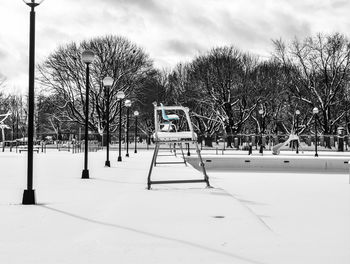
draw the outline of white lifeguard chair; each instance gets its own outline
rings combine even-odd
[[[149,171],[147,184],[148,186],[148,190],[151,189],[151,184],[161,184],[184,183],[198,183],[202,182],[206,183],[206,187],[210,187],[209,178],[206,172],[204,163],[201,156],[197,141],[197,136],[193,129],[189,114],[189,108],[180,106],[163,106],[162,103],[160,107],[154,104],[154,109],[155,131],[153,137],[154,137],[155,147],[152,160]],[[152,180],[151,176],[153,168],[158,164],[186,163],[182,147],[182,143],[191,143],[191,142],[195,144],[197,153],[200,161],[200,165],[203,175],[203,179],[195,179],[173,180]],[[178,143],[182,152],[184,162],[157,162],[157,158],[159,150],[161,144],[171,144]],[[173,129],[176,131],[170,131],[173,125],[170,120],[164,117],[173,117],[173,120],[179,120],[179,117],[176,115],[166,115],[165,110],[184,112],[186,118],[188,130],[184,131],[178,131],[177,129]],[[163,122],[160,122],[160,116],[157,112],[162,111]]]

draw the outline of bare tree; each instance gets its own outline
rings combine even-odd
[[[291,44],[287,46],[280,40],[273,41],[276,49],[274,56],[284,65],[285,69],[289,70],[284,73],[287,75],[286,79],[289,79],[288,86],[294,97],[298,99],[300,103],[308,106],[305,110],[311,113],[313,107],[318,107],[320,111],[320,121],[324,134],[329,134],[334,132],[336,124],[346,115],[346,111],[339,107],[346,94],[345,89],[349,82],[350,64],[350,41],[338,33],[330,35],[326,35],[318,34],[314,37],[309,37],[301,41],[296,39]]]
[[[257,59],[249,54],[244,54],[238,50],[232,47],[224,47],[211,50],[207,55],[203,55],[195,58],[191,65],[189,76],[189,80],[191,89],[198,90],[201,95],[197,97],[197,102],[199,102],[208,109],[214,109],[217,116],[217,121],[218,125],[223,124],[225,133],[228,135],[228,144],[230,147],[232,141],[231,136],[242,131],[243,124],[248,120],[258,103],[251,80],[251,75],[257,63]]]
[[[26,121],[27,113],[23,101],[23,96],[19,94],[2,94],[0,97],[0,101],[2,110],[0,114],[3,114],[9,112],[10,114],[5,122],[11,130],[11,136],[12,140],[22,137],[25,137],[26,131]]]
[[[76,122],[83,125],[85,121],[85,116],[83,111],[85,106],[85,66],[81,60],[81,55],[82,51],[88,49],[93,51],[96,55],[95,59],[91,65],[90,76],[90,96],[89,128],[102,135],[105,127],[107,111],[106,106],[106,95],[102,82],[104,77],[109,76],[113,78],[114,82],[109,92],[110,108],[110,113],[109,117],[112,125],[112,130],[115,129],[114,122],[119,112],[118,102],[116,97],[117,91],[124,91],[127,98],[131,99],[135,98],[135,89],[142,85],[152,67],[152,63],[147,54],[140,48],[123,37],[110,36],[99,38],[95,38],[78,44],[72,43],[59,48],[48,57],[45,62],[38,67],[40,74],[39,79],[43,87],[60,97],[62,104],[60,108],[65,110],[67,120]]]

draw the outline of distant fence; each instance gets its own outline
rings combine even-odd
[[[221,150],[231,149],[244,150],[248,150],[250,144],[254,148],[258,148],[258,146],[263,145],[265,149],[270,150],[274,146],[281,143],[286,142],[290,135],[258,134],[235,134],[228,137],[218,137],[210,139],[204,137],[200,137],[199,142],[202,149],[206,149],[217,148]],[[318,150],[339,151],[346,151],[350,150],[350,136],[326,135],[317,135],[317,142]],[[300,145],[301,150],[313,150],[315,146],[315,135],[301,134],[303,135],[299,135]],[[296,147],[296,144],[291,143],[289,146],[285,147],[285,149],[292,149]]]
[[[206,137],[202,135],[198,135],[198,142],[202,149],[221,151],[232,150],[248,150],[251,144],[253,149],[257,149],[262,144],[266,150],[271,150],[273,146],[286,141],[290,135],[260,134],[233,134],[228,136],[218,136]],[[75,138],[71,140],[38,140],[34,141],[34,146],[42,152],[44,152],[48,149],[56,149],[59,151],[65,151],[75,153],[84,152],[84,140],[76,140]],[[328,135],[317,135],[317,142],[318,150],[337,151],[350,151],[350,136]],[[310,151],[314,150],[315,146],[315,135],[303,134],[299,136],[301,150]],[[19,151],[20,146],[26,146],[28,142],[21,140],[7,141],[1,143],[2,152],[7,151]],[[140,135],[136,140],[138,149],[153,149],[154,145],[152,136]],[[97,151],[103,149],[107,142],[101,138],[98,141],[93,135],[89,135],[89,151]],[[119,137],[112,135],[110,141],[111,150],[117,149],[119,144]],[[133,134],[129,134],[129,150],[135,148],[135,138]],[[293,150],[297,146],[292,143],[283,149]],[[126,149],[126,138],[123,133],[122,142],[123,149]],[[194,148],[191,145],[189,147]]]

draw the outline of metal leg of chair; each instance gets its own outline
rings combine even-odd
[[[150,190],[151,186],[151,176],[153,168],[154,164],[155,166],[156,157],[158,153],[159,147],[159,143],[156,143],[155,148],[153,155],[152,160],[149,171],[148,176],[147,185],[147,189]]]
[[[172,131],[171,130],[172,123],[169,121],[167,122],[168,126],[168,132]]]
[[[157,162],[156,163],[159,151],[160,145],[159,143],[156,143],[155,150],[156,151],[154,161],[154,166],[156,166]]]
[[[205,165],[202,158],[198,144],[198,143],[196,140],[195,142],[197,154],[199,158],[200,162],[200,166],[202,170],[202,172],[204,176],[204,180],[206,181],[207,185],[207,187],[211,187],[209,182],[209,178],[206,172]]]
[[[187,164],[183,150],[182,143],[179,143],[180,148],[182,155],[182,157],[186,166],[187,166]]]

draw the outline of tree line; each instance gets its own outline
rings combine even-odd
[[[145,50],[123,37],[113,36],[98,37],[78,43],[70,43],[56,49],[37,68],[37,87],[36,110],[37,130],[38,134],[53,133],[58,135],[67,131],[75,131],[84,124],[85,88],[85,66],[81,59],[81,52],[86,49],[92,50],[96,55],[90,70],[90,97],[89,129],[101,137],[105,130],[107,117],[106,98],[110,101],[110,112],[109,116],[112,133],[119,126],[118,121],[119,109],[116,94],[122,90],[133,103],[132,108],[140,112],[140,127],[143,135],[150,135],[153,130],[153,101],[167,105],[184,105],[190,108],[192,121],[198,134],[210,141],[216,135],[227,137],[229,145],[233,135],[240,134],[266,134],[313,133],[315,119],[312,112],[313,107],[319,108],[319,117],[317,121],[322,134],[334,134],[338,126],[343,126],[349,133],[348,118],[350,63],[350,41],[341,33],[327,34],[320,34],[291,41],[287,43],[282,40],[273,40],[274,48],[269,58],[262,59],[257,56],[230,46],[216,47],[197,56],[187,63],[180,63],[170,70],[159,70],[154,67],[152,60]],[[24,123],[26,113],[22,97],[11,95],[6,97],[2,93],[0,100],[4,102],[1,111],[11,108],[12,117],[6,121],[15,131],[14,124],[18,124],[18,118]],[[108,94],[104,88],[102,81],[105,76],[111,77],[115,80]],[[300,111],[298,128],[296,126],[296,110]]]

